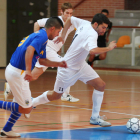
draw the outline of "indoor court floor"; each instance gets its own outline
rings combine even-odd
[[[61,101],[61,100],[54,101],[47,104],[37,106],[31,113],[30,119],[25,119],[23,114],[12,129],[21,134],[21,138],[16,138],[16,140],[54,140],[52,139],[59,140],[63,139],[66,140],[140,140],[140,134],[132,134],[128,132],[125,125],[129,119],[133,117],[140,118],[140,72],[121,71],[105,70],[96,70],[100,76],[106,83],[104,98],[101,109],[100,115],[106,115],[108,121],[112,123],[112,127],[102,127],[95,125],[91,125],[89,122],[91,116],[92,108],[92,99],[93,87],[86,85],[80,81],[77,81],[76,84],[71,87],[70,94],[75,97],[80,99],[80,101],[75,103]],[[35,97],[41,94],[47,90],[53,90],[56,75],[56,71],[55,70],[51,71],[47,71],[42,75],[35,81],[30,83],[31,90],[32,92],[32,96]],[[0,129],[2,129],[10,115],[10,112],[4,110],[0,110]],[[4,69],[0,69],[0,100],[3,100],[3,92],[5,79],[4,74]],[[0,138],[0,139],[5,140],[15,140],[15,138]],[[8,101],[12,101],[12,97],[11,95]]]

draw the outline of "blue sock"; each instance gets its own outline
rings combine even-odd
[[[21,113],[15,112],[11,112],[11,114],[6,124],[3,129],[5,132],[8,132],[12,130],[12,128],[21,115]]]
[[[0,101],[0,108],[3,109],[8,110],[14,112],[19,112],[18,109],[19,109],[19,105],[16,103],[12,102]]]

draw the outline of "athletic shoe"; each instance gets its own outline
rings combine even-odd
[[[16,133],[12,131],[6,132],[3,130],[1,130],[0,134],[0,138],[1,137],[14,138],[21,137],[20,134]]]
[[[8,98],[12,93],[10,89],[9,85],[6,81],[5,83],[4,90],[4,101],[7,101]]]
[[[78,102],[80,100],[77,98],[75,98],[69,94],[68,93],[67,97],[63,97],[63,95],[61,96],[61,100],[64,101],[74,102]]]
[[[102,120],[100,116],[97,117],[99,118],[93,119],[91,116],[90,120],[90,124],[97,125],[99,125],[103,127],[107,127],[111,126],[111,123],[108,122],[103,120],[103,118]]]

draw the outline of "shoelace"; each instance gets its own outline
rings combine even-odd
[[[102,115],[104,116],[99,116],[99,118],[103,120],[107,120],[107,119],[106,115]]]

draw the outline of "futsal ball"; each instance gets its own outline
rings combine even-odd
[[[130,118],[127,123],[126,126],[128,131],[132,133],[138,133],[140,130],[140,120],[137,118]]]

